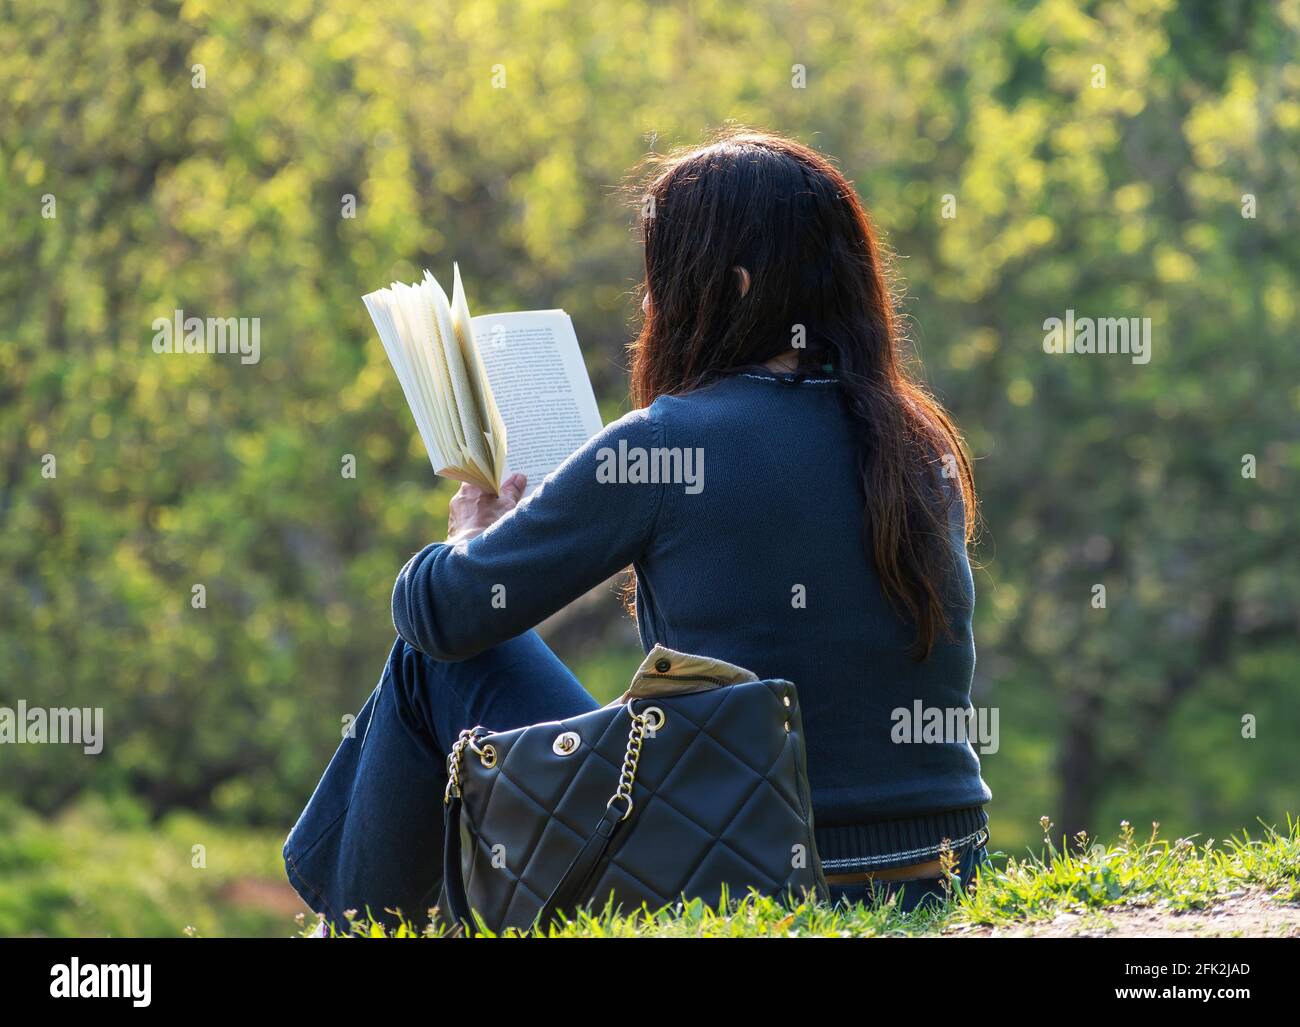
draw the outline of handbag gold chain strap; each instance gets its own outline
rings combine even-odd
[[[616,791],[607,803],[607,808],[612,807],[616,801],[623,800],[627,804],[621,820],[626,820],[631,814],[633,807],[632,791],[635,779],[643,741],[648,721],[648,712],[635,713],[630,700],[627,705],[632,722],[626,751]]]
[[[626,820],[631,814],[633,807],[632,793],[644,738],[652,713],[657,713],[662,724],[662,713],[653,708],[638,714],[629,701],[626,705],[631,721],[628,741],[616,791],[606,804],[608,809],[621,800],[627,804],[621,820]],[[477,727],[461,731],[448,757],[448,782],[444,795],[444,804],[450,804],[452,797],[461,797],[460,764],[466,747],[477,754],[484,768],[493,768],[496,764],[496,748],[490,744],[478,745],[478,739],[485,729]]]

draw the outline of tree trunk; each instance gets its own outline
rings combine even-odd
[[[1101,771],[1098,755],[1098,733],[1102,710],[1101,696],[1090,689],[1067,698],[1065,705],[1065,728],[1058,757],[1058,777],[1061,783],[1059,819],[1052,835],[1059,839],[1063,834],[1072,842],[1077,831],[1086,830],[1091,837],[1097,828],[1093,821],[1100,784]]]

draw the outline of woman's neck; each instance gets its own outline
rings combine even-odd
[[[764,362],[763,366],[771,370],[779,373],[786,372],[792,372],[798,370],[798,359],[796,355],[791,353],[785,353]]]

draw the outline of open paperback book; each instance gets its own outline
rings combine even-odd
[[[498,493],[501,483],[516,472],[528,476],[527,493],[603,426],[594,394],[569,316],[562,309],[471,316],[456,264],[451,299],[426,269],[423,280],[413,285],[396,283],[362,297],[398,378],[435,472]]]

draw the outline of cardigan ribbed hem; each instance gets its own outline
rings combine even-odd
[[[927,862],[936,859],[946,844],[958,856],[967,847],[987,840],[987,814],[981,805],[922,816],[814,828],[822,869],[828,874],[854,873]]]

